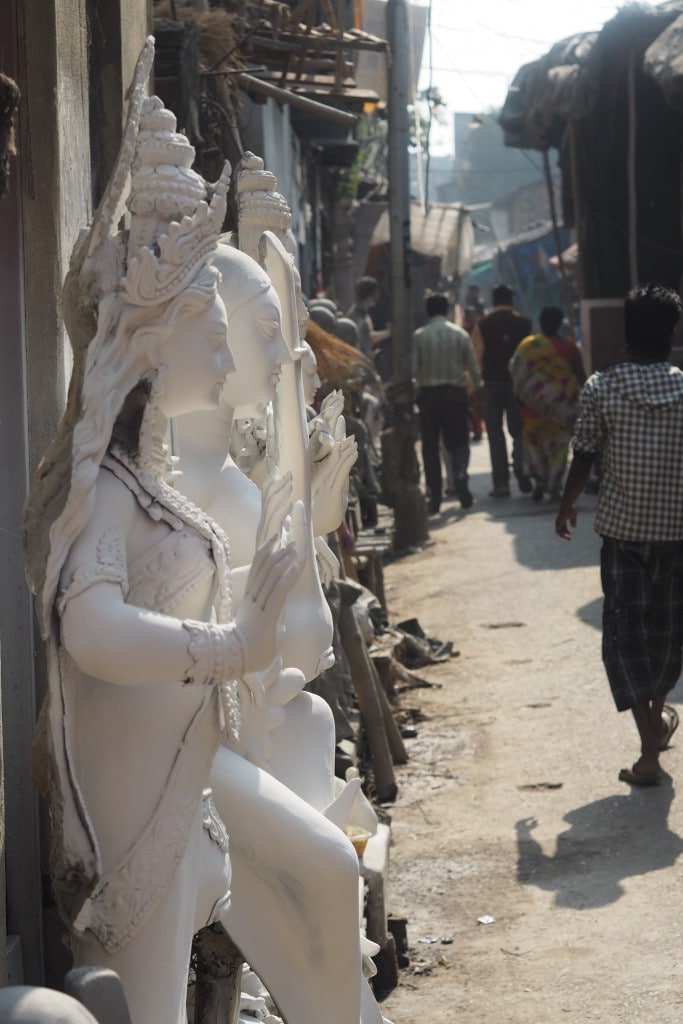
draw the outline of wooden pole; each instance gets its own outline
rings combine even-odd
[[[388,39],[391,53],[389,68],[388,152],[390,243],[391,309],[394,383],[401,385],[411,381],[412,375],[411,345],[412,334],[408,253],[410,241],[409,171],[408,150],[409,33],[405,0],[388,0],[386,12]]]
[[[353,611],[349,598],[357,588],[340,581],[341,603],[339,623],[340,637],[349,663],[360,710],[370,749],[376,793],[379,800],[392,801],[396,798],[397,792],[391,753],[385,728],[384,715],[377,687],[366,660],[367,650]]]
[[[550,163],[547,148],[543,153],[544,169],[556,251],[562,286],[563,300],[573,335],[576,336],[576,330],[572,297],[566,273],[560,236]]]
[[[635,56],[633,50],[629,54],[627,75],[628,121],[627,179],[628,187],[628,243],[629,273],[631,289],[638,284],[637,235],[637,220],[636,159],[637,128],[636,121],[635,62]]]
[[[576,125],[574,121],[570,119],[569,126],[570,169],[572,201],[574,225],[578,248],[578,259],[576,277],[579,299],[583,299],[585,295],[585,280],[581,249],[583,238],[581,219],[581,199],[579,183],[578,154],[577,150]]]

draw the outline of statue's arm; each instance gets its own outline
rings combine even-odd
[[[101,470],[96,490],[95,508],[92,517],[73,545],[61,575],[58,608],[61,614],[62,643],[74,662],[86,673],[116,684],[158,684],[183,681],[191,670],[193,661],[188,648],[189,634],[179,619],[125,603],[127,587],[127,553],[132,538],[140,539],[148,520],[128,490],[108,472]]]
[[[189,681],[194,667],[194,660],[190,652],[191,635],[181,620],[124,603],[120,586],[101,581],[67,602],[62,615],[62,642],[69,655],[83,672],[108,682],[123,685],[169,684]]]
[[[272,536],[257,552],[249,572],[245,590],[245,598],[234,622],[214,624],[183,620],[125,603],[125,554],[133,540],[139,543],[149,522],[125,487],[104,471],[99,476],[94,514],[72,547],[62,574],[62,596],[60,600],[62,644],[74,661],[85,673],[115,684],[215,683],[237,678],[246,671],[257,671],[267,666],[276,655],[277,627],[285,597],[300,571],[301,565],[293,545],[283,546]],[[111,551],[119,537],[121,554]]]

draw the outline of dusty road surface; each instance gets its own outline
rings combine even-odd
[[[411,762],[397,770],[400,794],[391,809],[393,837],[389,913],[407,918],[411,965],[402,971],[400,985],[383,1001],[383,1012],[397,1024],[570,1024],[679,1024],[683,1019],[683,820],[683,802],[675,799],[677,778],[683,776],[683,727],[661,760],[667,773],[658,788],[633,790],[616,779],[620,768],[631,764],[638,752],[633,721],[614,710],[600,660],[599,538],[591,530],[595,498],[584,497],[579,504],[579,528],[572,543],[563,543],[552,533],[556,507],[514,494],[510,500],[489,499],[488,453],[477,445],[473,451],[473,509],[464,515],[453,502],[431,524],[432,547],[386,567],[387,597],[393,621],[417,615],[427,633],[453,642],[460,656],[419,672],[439,687],[408,691],[400,697],[403,708],[419,710],[418,736],[407,741]],[[683,699],[681,683],[671,702]]]

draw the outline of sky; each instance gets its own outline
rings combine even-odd
[[[434,86],[438,87],[447,105],[447,127],[434,129],[432,152],[447,152],[452,145],[452,114],[456,112],[480,112],[502,107],[509,86],[517,70],[524,64],[539,58],[556,42],[574,33],[599,29],[624,4],[615,0],[523,0],[472,0],[467,4],[454,0],[432,0],[431,20],[432,32],[431,62],[433,69],[431,75]],[[428,34],[425,38],[419,89],[429,86],[430,47]],[[643,0],[647,6],[655,6],[653,0]],[[422,0],[412,0],[422,6],[429,6]]]

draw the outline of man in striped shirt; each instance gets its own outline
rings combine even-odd
[[[480,375],[468,333],[447,319],[448,303],[446,296],[436,294],[426,299],[427,324],[413,334],[413,373],[418,389],[417,401],[419,409],[423,467],[429,496],[429,512],[433,515],[440,511],[442,492],[442,470],[440,456],[440,439],[452,460],[454,484],[456,494],[463,508],[468,509],[474,501],[468,487],[469,435],[467,373],[477,389],[481,386]]]

